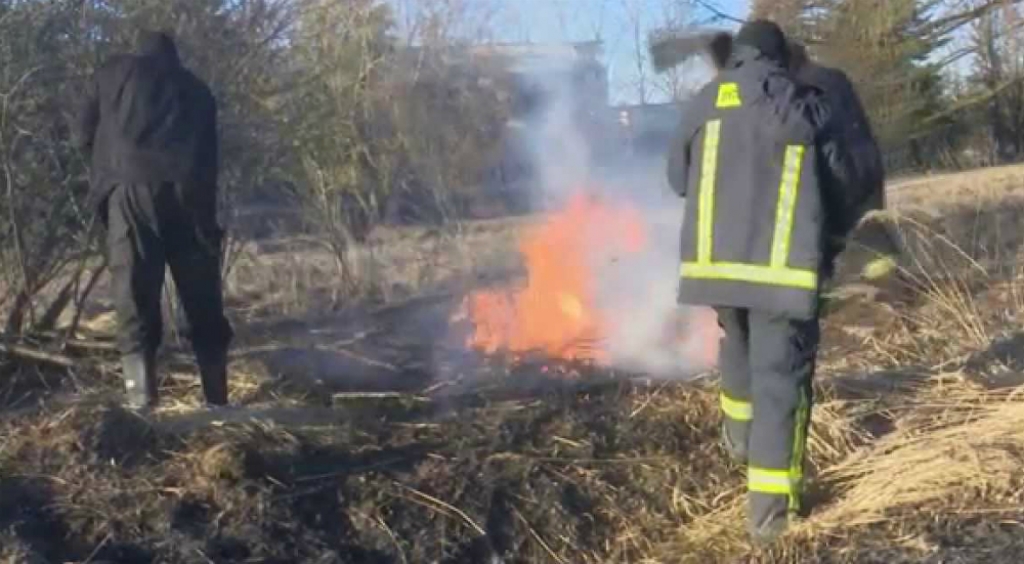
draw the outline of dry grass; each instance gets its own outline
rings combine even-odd
[[[1022,171],[1008,168],[896,190],[892,220],[907,242],[898,277],[840,303],[827,318],[814,418],[809,440],[812,513],[771,551],[755,551],[745,542],[743,473],[718,448],[715,387],[701,383],[640,386],[604,383],[602,371],[582,371],[582,390],[545,386],[541,395],[524,383],[539,376],[497,364],[473,367],[490,391],[445,398],[420,390],[427,401],[382,395],[332,405],[330,394],[305,380],[283,379],[257,357],[241,351],[232,364],[234,394],[246,409],[212,415],[195,410],[199,395],[189,367],[175,363],[167,383],[168,405],[147,422],[109,403],[118,386],[114,373],[76,375],[85,397],[68,404],[55,399],[0,417],[0,563],[61,561],[172,562],[484,562],[497,552],[508,562],[1017,562],[1024,545],[1020,533],[1024,454],[1024,279],[1022,269],[1024,194],[1015,188]],[[388,240],[387,261],[403,266],[376,279],[403,286],[390,300],[500,267],[516,226],[484,223],[452,239],[425,233]],[[245,314],[255,318],[309,311],[330,300],[332,265],[289,247],[275,251],[251,249],[232,275],[232,293],[259,308]],[[277,334],[272,344],[242,343],[253,351],[289,340]],[[339,351],[356,340],[341,335]]]
[[[990,392],[965,387],[946,391],[932,401],[916,406],[914,412],[905,415],[896,431],[868,447],[858,450],[822,474],[821,479],[836,484],[838,499],[834,505],[819,515],[809,527],[818,532],[874,524],[888,520],[904,509],[932,505],[934,509],[957,512],[956,503],[980,501],[971,497],[994,499],[1004,497],[1013,492],[1021,477],[1022,459],[1016,447],[1024,443],[1024,404],[1018,390]],[[934,506],[938,501],[950,501],[943,507]]]
[[[515,235],[527,219],[468,222],[458,229],[390,228],[379,229],[367,244],[352,252],[350,260],[356,269],[358,289],[343,292],[338,283],[338,271],[335,256],[320,244],[307,239],[285,240],[262,245],[248,244],[242,248],[228,276],[226,287],[231,301],[243,306],[247,314],[255,316],[291,316],[348,305],[368,299],[387,303],[433,292],[482,277],[500,275],[515,267]]]

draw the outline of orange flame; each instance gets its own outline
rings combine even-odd
[[[467,341],[467,346],[487,353],[508,352],[515,354],[538,352],[557,359],[590,361],[599,364],[609,364],[611,360],[606,343],[612,318],[621,323],[628,318],[628,312],[611,312],[599,307],[596,284],[600,276],[597,269],[624,254],[643,252],[651,235],[642,215],[636,208],[618,204],[610,205],[582,193],[576,193],[562,210],[552,214],[526,232],[520,242],[519,248],[525,262],[527,276],[524,285],[513,288],[475,292],[466,298],[457,317],[471,320],[473,330]],[[666,328],[667,345],[682,348],[685,326],[680,319],[673,319]],[[700,335],[698,347],[717,349],[717,339]],[[714,350],[703,350],[698,356],[714,355]]]

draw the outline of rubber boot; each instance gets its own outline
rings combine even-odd
[[[201,382],[207,406],[212,407],[219,407],[228,405],[227,360],[226,352],[215,355],[197,357],[199,367]]]
[[[724,447],[731,459],[738,464],[743,465],[747,464],[748,454],[748,448],[750,423],[737,421],[726,418],[722,423],[721,432],[721,439]]]
[[[751,542],[757,547],[767,547],[779,539],[788,529],[790,522],[789,496],[762,493],[758,492],[749,492],[749,507],[748,530]]]
[[[122,356],[122,365],[127,406],[134,410],[143,410],[157,406],[158,401],[158,389],[155,362],[155,354],[149,353],[135,353]]]

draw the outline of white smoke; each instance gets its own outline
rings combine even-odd
[[[683,311],[676,303],[679,257],[679,238],[685,202],[670,190],[667,182],[665,156],[661,154],[626,157],[624,148],[610,159],[605,155],[595,159],[595,141],[581,130],[579,117],[595,109],[581,107],[580,100],[585,98],[564,78],[568,73],[538,73],[528,75],[531,85],[540,87],[546,96],[543,105],[525,124],[519,139],[535,170],[534,207],[539,210],[557,209],[581,189],[599,196],[613,208],[638,210],[648,231],[642,252],[615,254],[615,249],[592,248],[598,306],[609,322],[611,333],[606,344],[617,367],[663,378],[683,378],[693,376],[709,367],[699,360],[707,357],[707,351],[698,350],[708,342],[693,337],[681,342],[673,337],[673,326],[697,318],[695,311]],[[609,122],[614,118],[611,108],[597,108]],[[605,130],[611,135],[613,126]]]
[[[534,69],[523,77],[523,86],[536,94],[543,100],[535,111],[527,117],[519,141],[519,150],[527,156],[535,176],[532,197],[533,208],[539,210],[561,207],[573,193],[589,183],[591,166],[589,146],[574,117],[580,109],[574,102],[571,86],[561,73],[546,73],[539,69]]]
[[[677,325],[695,317],[677,305],[679,254],[679,236],[683,219],[684,201],[671,192],[666,182],[664,163],[652,156],[638,161],[632,167],[606,172],[609,176],[605,183],[614,205],[634,207],[642,215],[646,234],[645,245],[640,253],[626,253],[616,257],[597,256],[598,292],[599,307],[613,316],[609,326],[608,346],[616,365],[631,370],[664,377],[684,377],[707,368],[698,361],[704,356],[700,350],[687,350],[687,346],[700,346],[700,339],[689,339],[680,343],[677,337],[685,329]]]

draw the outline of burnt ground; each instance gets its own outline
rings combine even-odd
[[[25,365],[5,382],[5,410],[0,420],[0,562],[541,562],[568,543],[590,552],[620,533],[636,506],[658,515],[673,512],[672,501],[657,492],[663,472],[686,470],[688,481],[722,463],[711,439],[714,419],[698,408],[682,418],[665,409],[670,386],[650,387],[615,372],[581,364],[471,357],[451,341],[432,339],[447,323],[455,301],[449,298],[419,299],[396,307],[326,316],[320,320],[280,320],[241,326],[232,362],[236,408],[212,412],[191,407],[199,397],[186,351],[172,349],[163,358],[165,408],[145,419],[119,408],[115,354],[90,369],[65,373]],[[653,536],[610,549],[623,558],[636,557]],[[707,393],[694,388],[680,393],[709,408]]]
[[[146,418],[120,409],[116,356],[101,352],[82,357],[83,367],[68,372],[23,362],[0,373],[0,563],[229,563],[836,562],[1018,562],[1021,551],[1022,491],[1024,404],[1004,431],[981,426],[957,442],[983,437],[986,447],[964,457],[942,457],[956,449],[939,434],[953,425],[973,425],[993,405],[1015,407],[1022,382],[1019,286],[996,276],[955,283],[969,303],[906,281],[879,290],[854,292],[830,306],[810,449],[813,508],[807,529],[768,553],[754,550],[742,541],[743,471],[727,459],[717,443],[718,416],[713,378],[665,382],[586,365],[472,357],[450,342],[425,337],[441,334],[453,305],[451,297],[422,298],[386,308],[241,322],[231,369],[235,408],[211,413],[199,408],[193,367],[185,351],[171,347],[163,360],[165,408]],[[907,458],[909,477],[935,466],[963,478],[922,490],[875,493],[868,507],[848,495],[862,485],[850,468],[865,451],[887,465],[901,448],[935,440],[935,457]],[[900,481],[888,474],[866,480],[884,485]]]
[[[452,302],[436,299],[323,322],[252,324],[241,336],[233,363],[237,408],[216,412],[195,409],[197,392],[182,351],[171,351],[164,389],[169,407],[146,419],[124,411],[117,405],[117,375],[95,370],[65,376],[22,370],[17,382],[37,381],[36,401],[5,412],[0,429],[0,562],[252,562],[455,563],[692,561],[700,553],[691,546],[674,549],[676,532],[741,499],[743,474],[717,446],[717,414],[712,381],[649,382],[601,368],[535,360],[513,365],[501,358],[468,358],[451,353],[450,343],[425,341],[421,330],[447,318]],[[818,543],[797,546],[801,558],[789,555],[750,561],[865,561],[920,561],[920,548],[885,546],[882,560],[880,547],[866,544],[864,551]],[[822,380],[822,392],[832,397],[871,398],[890,377],[862,375]],[[887,419],[865,414],[860,427],[888,433]],[[944,550],[972,554],[969,534]],[[833,333],[829,338],[833,356],[849,343]],[[989,520],[972,518],[967,524],[992,534]],[[948,527],[948,522],[923,523],[924,531]],[[909,369],[901,381],[910,383],[915,373]],[[832,494],[820,490],[822,504]]]

